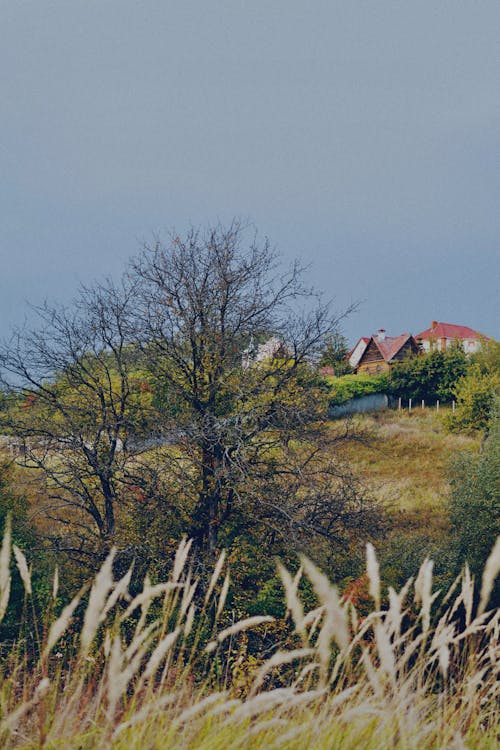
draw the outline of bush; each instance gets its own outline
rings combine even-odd
[[[478,366],[474,366],[471,372],[457,383],[454,392],[457,403],[457,407],[454,413],[450,414],[445,425],[451,430],[487,430],[490,422],[490,417],[496,397],[498,397],[500,388],[500,377],[495,373],[481,372]]]
[[[47,573],[48,559],[44,552],[36,531],[30,523],[28,519],[26,498],[19,495],[14,491],[10,467],[0,461],[0,538],[4,535],[8,518],[11,518],[12,534],[12,540],[20,549],[27,550],[28,562],[35,563],[35,572],[32,578],[33,602],[40,611],[44,608],[50,586]],[[12,641],[19,633],[21,619],[28,617],[24,610],[25,604],[23,583],[15,565],[12,560],[11,569],[11,602],[6,616],[0,624],[0,641]],[[29,616],[33,614],[31,609]]]
[[[329,337],[327,341],[319,362],[319,366],[332,368],[333,372],[336,376],[340,376],[353,373],[353,369],[348,360],[349,350],[346,338],[340,332],[336,332]]]
[[[489,340],[482,343],[480,350],[471,357],[471,362],[479,367],[480,371],[484,373],[491,373],[495,372],[500,375],[500,343],[493,340]]]
[[[495,542],[496,537],[500,535],[500,505],[498,489],[500,485],[500,412],[496,411],[490,429],[490,434],[485,443],[483,452],[478,455],[463,452],[453,462],[451,479],[452,493],[449,505],[449,512],[452,529],[457,572],[466,560],[477,579],[482,572],[490,549]],[[500,605],[500,588],[497,583],[494,596],[496,605]]]
[[[371,376],[366,374],[361,374],[357,375],[347,375],[340,377],[325,377],[330,389],[330,405],[335,406],[340,405],[353,398],[357,398],[376,393],[386,393],[389,388],[389,378],[384,374]]]
[[[468,365],[468,359],[459,343],[443,351],[433,351],[428,354],[423,354],[396,364],[390,372],[390,388],[392,395],[406,399],[433,401],[437,400],[446,401],[451,401],[454,396],[454,389],[459,379],[467,373]]]

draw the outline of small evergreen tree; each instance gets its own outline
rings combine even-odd
[[[319,362],[320,367],[332,367],[334,376],[340,376],[352,373],[353,369],[348,361],[347,357],[350,351],[345,337],[339,332],[335,332],[328,337]]]

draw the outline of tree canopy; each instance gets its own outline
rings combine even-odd
[[[427,354],[412,357],[394,365],[390,372],[390,388],[395,397],[410,398],[417,400],[450,402],[454,397],[454,388],[458,380],[466,374],[468,365],[468,358],[459,342],[443,351],[435,350]]]
[[[167,245],[147,246],[131,268],[140,290],[137,312],[140,333],[139,344],[148,368],[177,407],[161,412],[166,431],[177,430],[179,455],[174,468],[183,475],[183,485],[193,487],[190,533],[200,546],[215,551],[221,529],[228,529],[238,516],[247,523],[263,524],[272,535],[288,535],[308,528],[308,533],[331,534],[347,515],[362,514],[354,492],[337,491],[343,479],[353,485],[347,471],[343,476],[327,447],[329,441],[325,427],[327,394],[311,363],[316,362],[326,340],[337,332],[338,320],[317,294],[304,285],[303,270],[297,263],[284,272],[267,241],[259,246],[238,223],[227,228],[219,227],[202,232],[193,229],[184,239],[172,235]]]
[[[236,222],[231,225],[192,231],[145,247],[129,265],[120,284],[108,282],[83,289],[71,308],[46,305],[39,310],[40,328],[20,331],[0,349],[2,379],[9,407],[2,414],[2,426],[20,445],[18,462],[43,477],[48,500],[43,512],[54,521],[53,539],[74,556],[102,556],[112,543],[129,550],[133,557],[154,546],[160,557],[168,541],[184,532],[193,538],[197,549],[210,555],[242,534],[303,546],[320,537],[343,544],[363,529],[377,530],[379,514],[347,467],[338,460],[336,445],[353,437],[349,427],[327,425],[328,390],[317,372],[317,363],[327,341],[337,340],[339,318],[304,281],[304,268],[296,263],[285,269],[267,241],[258,243],[254,234]]]

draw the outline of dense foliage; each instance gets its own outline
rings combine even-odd
[[[435,350],[429,353],[416,356],[405,360],[393,366],[390,372],[390,391],[395,397],[404,399],[423,400],[429,403],[439,400],[443,402],[450,402],[454,397],[454,389],[458,380],[467,373],[468,359],[459,343],[458,343],[442,351]]]
[[[447,425],[450,430],[478,430],[487,431],[493,414],[495,402],[500,398],[500,343],[489,341],[484,344],[479,352],[470,359],[466,375],[458,380],[453,390],[456,401],[456,411],[447,419]]]
[[[363,373],[356,375],[346,375],[339,377],[325,376],[325,380],[329,388],[329,402],[331,406],[340,405],[351,399],[360,397],[376,393],[387,393],[389,386],[389,379],[385,374],[375,375],[370,375]]]
[[[0,369],[11,406],[1,414],[0,430],[11,437],[17,464],[23,468],[26,481],[39,482],[42,515],[51,522],[44,529],[54,549],[92,570],[114,545],[119,548],[118,563],[124,568],[135,558],[137,571],[166,566],[181,535],[193,538],[201,567],[223,546],[248,545],[268,557],[286,548],[307,549],[323,558],[332,544],[346,551],[381,530],[380,511],[338,455],[338,447],[353,436],[343,425],[333,432],[327,422],[328,394],[316,366],[322,352],[334,341],[339,355],[338,320],[304,282],[303,270],[297,263],[284,270],[267,242],[259,243],[238,222],[229,226],[190,231],[185,237],[172,234],[166,242],[148,246],[132,261],[119,285],[109,282],[83,289],[71,308],[46,304],[39,311],[40,328],[19,331],[0,348]]]
[[[352,368],[348,360],[349,348],[346,338],[340,332],[336,332],[328,337],[320,358],[318,363],[321,368],[329,368],[336,377],[352,373]]]
[[[495,373],[482,373],[477,366],[469,370],[468,374],[459,380],[454,389],[454,395],[456,399],[456,410],[448,417],[447,424],[450,430],[488,430],[495,401],[500,395],[500,376]]]
[[[482,574],[489,549],[500,534],[500,410],[497,405],[491,423],[489,435],[480,454],[461,453],[454,460],[451,468],[450,477],[452,492],[449,504],[449,511],[452,530],[452,542],[457,560],[456,566],[458,570],[467,561],[473,574],[478,578]],[[495,605],[500,607],[500,587],[498,583],[495,592]]]
[[[32,607],[26,612],[25,604],[24,587],[18,571],[13,560],[10,567],[11,575],[10,605],[3,621],[0,617],[0,644],[7,642],[11,643],[20,635],[21,623],[26,630],[27,637],[32,640],[36,635],[33,630],[33,613],[42,611],[48,599],[47,568],[51,561],[44,549],[43,537],[29,518],[26,498],[16,492],[12,468],[8,463],[0,461],[0,537],[4,536],[6,529],[10,525],[12,542],[20,549],[25,550],[30,564],[34,566],[31,585],[32,593]]]

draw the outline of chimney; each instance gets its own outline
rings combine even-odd
[[[380,342],[385,340],[386,333],[385,329],[380,328],[378,331],[377,336],[377,341],[379,341]]]
[[[436,327],[437,327],[438,323],[437,321],[432,321],[431,324],[431,329],[433,332]]]

